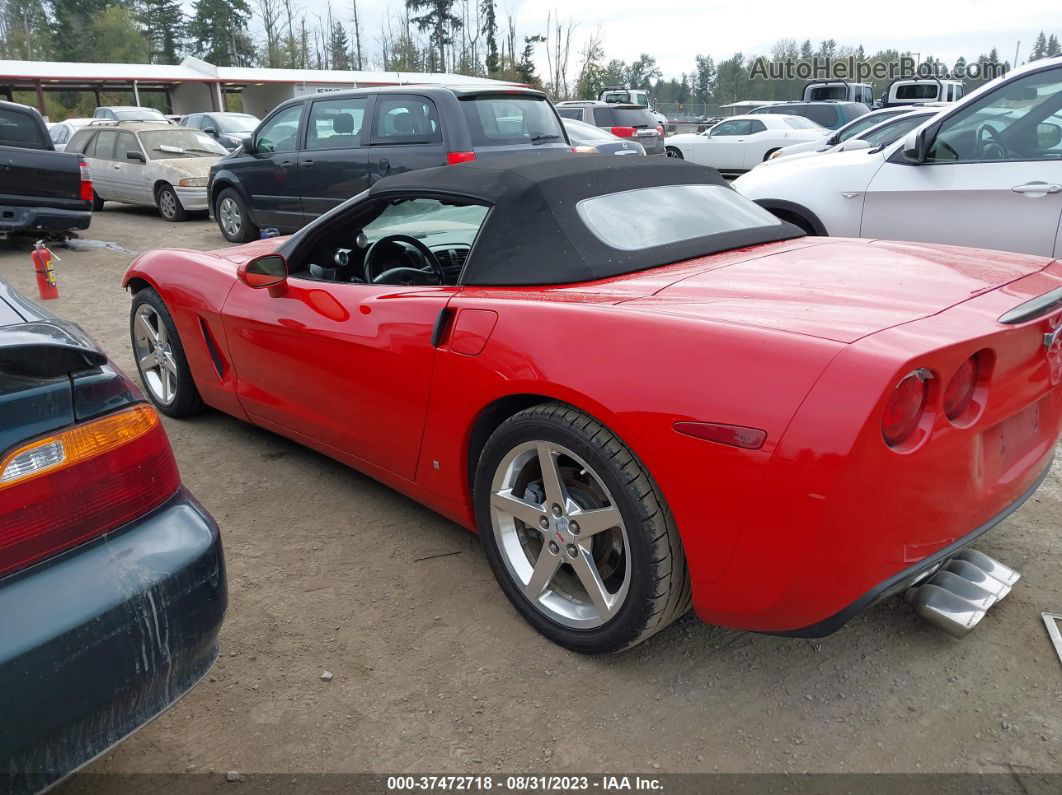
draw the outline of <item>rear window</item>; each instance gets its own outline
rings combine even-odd
[[[777,226],[781,223],[776,217],[729,187],[718,185],[675,185],[638,189],[584,199],[575,207],[581,219],[595,236],[610,247],[626,251],[635,251],[732,231]]]
[[[549,102],[543,98],[510,95],[504,96],[480,95],[460,99],[474,147],[501,145],[539,144],[565,142],[565,136],[559,120]]]
[[[582,120],[583,116],[583,112],[581,108],[558,108],[559,115],[563,118],[575,120]]]
[[[639,108],[594,107],[594,121],[599,126],[622,126],[639,128],[656,127],[656,119],[649,111]]]
[[[897,86],[895,92],[895,98],[903,100],[929,100],[937,98],[938,86],[934,83],[926,83],[922,84],[910,84]]]
[[[776,115],[787,114],[805,117],[823,127],[832,128],[837,126],[837,110],[835,105],[821,105],[809,104],[807,105],[790,105],[770,106],[756,109],[754,113],[767,113]]]
[[[842,101],[848,99],[848,87],[844,85],[829,85],[827,86],[818,86],[810,88],[807,93],[806,100],[811,101],[836,100]]]
[[[39,149],[50,149],[50,143],[46,140],[32,115],[24,112],[0,109],[0,145]]]

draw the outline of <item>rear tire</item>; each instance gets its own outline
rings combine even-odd
[[[549,402],[526,409],[504,421],[488,439],[479,460],[474,485],[477,523],[486,556],[503,591],[523,618],[548,639],[574,651],[589,654],[611,653],[633,646],[669,625],[688,610],[691,599],[689,578],[681,540],[663,495],[632,451],[607,428],[587,414],[563,403]]]
[[[669,146],[666,149],[666,156],[670,158],[684,159],[682,152],[677,147]]]
[[[172,222],[181,222],[187,219],[187,212],[183,207],[173,187],[169,185],[163,185],[158,190],[156,194],[156,203],[161,216],[166,220]]]
[[[246,243],[258,238],[259,228],[252,223],[248,207],[238,192],[231,188],[225,188],[218,196],[215,207],[215,216],[219,229],[226,240],[233,243]]]
[[[186,359],[181,341],[172,318],[161,296],[151,288],[147,287],[134,294],[130,312],[130,332],[134,359],[146,393],[157,409],[168,416],[177,418],[189,416],[201,410],[204,404],[199,394]]]

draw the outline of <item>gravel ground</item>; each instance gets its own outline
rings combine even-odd
[[[1040,611],[1062,612],[1062,472],[1058,464],[1035,497],[987,537],[979,548],[1023,572],[1023,581],[971,636],[958,642],[920,622],[899,599],[878,605],[834,635],[820,640],[787,639],[711,628],[689,616],[629,653],[602,659],[585,659],[543,641],[515,614],[496,586],[475,537],[426,509],[334,461],[217,412],[165,423],[187,485],[219,521],[225,541],[231,599],[218,665],[179,705],[88,768],[92,773],[254,772],[744,772],[749,771],[1062,772],[1062,668],[1045,634]],[[119,285],[131,254],[57,249],[62,296],[50,306],[87,329],[128,372],[135,372],[127,331],[128,298]],[[134,252],[167,245],[206,249],[225,245],[215,226],[205,218],[169,225],[152,212],[109,203],[83,237],[115,242]],[[10,244],[0,251],[0,275],[29,295],[36,295],[29,254]]]

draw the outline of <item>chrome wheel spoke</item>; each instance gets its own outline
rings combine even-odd
[[[559,568],[562,561],[560,554],[553,554],[545,543],[542,548],[529,580],[524,587],[524,595],[534,602],[547,588]]]
[[[618,509],[614,506],[609,506],[604,508],[587,510],[575,510],[570,515],[570,520],[577,524],[579,537],[583,539],[609,529],[622,526],[622,517]]]
[[[550,444],[540,441],[537,445],[537,453],[546,500],[546,506],[560,506],[564,508],[567,504],[567,494],[562,481],[557,459],[557,453]]]
[[[527,526],[536,530],[540,529],[539,521],[543,514],[543,508],[511,495],[511,489],[492,493],[491,504],[493,508],[519,520]]]
[[[143,355],[138,359],[141,370],[145,372],[153,368],[158,367],[158,363],[153,352],[148,353]]]
[[[158,347],[165,349],[168,343],[167,333],[165,324],[161,322],[161,318],[158,318],[158,324],[156,340]]]
[[[602,620],[610,618],[615,611],[612,595],[608,592],[601,578],[594,560],[590,552],[580,544],[577,546],[578,554],[572,562],[572,566],[575,572]]]
[[[154,328],[153,329],[144,314],[139,312],[136,316],[135,324],[137,332],[143,335],[151,348],[158,344],[158,336]]]

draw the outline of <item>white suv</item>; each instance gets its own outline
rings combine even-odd
[[[884,148],[839,152],[828,157],[782,158],[768,168],[756,169],[735,181],[734,187],[776,214],[814,234],[946,243],[1051,256],[1062,256],[1062,57],[1036,61],[989,83],[933,117],[904,138]]]

